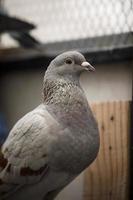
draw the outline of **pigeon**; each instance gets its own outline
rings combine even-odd
[[[51,200],[55,199],[59,192],[80,174],[85,169],[92,163],[97,156],[99,149],[99,132],[97,123],[89,106],[84,92],[80,84],[79,78],[81,73],[85,71],[90,72],[96,69],[87,62],[84,56],[80,53],[76,51],[69,51],[61,54],[51,61],[45,73],[42,90],[43,97],[40,105],[20,119],[14,126],[10,132],[6,140],[2,146],[0,156],[0,200]]]

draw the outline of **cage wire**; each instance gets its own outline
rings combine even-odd
[[[133,44],[132,34],[133,28],[133,0],[109,0],[111,1],[103,0],[42,0],[4,0],[4,5],[8,12],[12,15],[28,21],[33,23],[38,27],[32,31],[32,35],[44,44],[54,42],[68,41],[78,39],[89,38],[102,37],[100,44],[95,45],[110,45],[113,41],[113,45],[118,44]],[[109,36],[112,35],[111,40],[105,39],[105,36]],[[116,33],[119,36],[115,37]]]

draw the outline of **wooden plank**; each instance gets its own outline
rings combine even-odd
[[[128,200],[129,178],[129,128],[130,120],[129,114],[130,102],[125,102],[119,101],[121,102],[110,102],[95,104],[91,105],[93,111],[97,119],[100,133],[100,150],[97,158],[91,166],[85,171],[84,176],[84,195],[83,193],[84,200],[98,200],[99,198],[103,200]]]

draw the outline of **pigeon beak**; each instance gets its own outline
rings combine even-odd
[[[94,73],[95,69],[89,62],[85,61],[83,62],[82,62],[81,66],[85,68],[85,70],[89,71],[93,71]]]

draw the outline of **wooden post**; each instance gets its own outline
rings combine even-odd
[[[84,200],[99,200],[97,199],[106,200],[127,200],[129,193],[129,128],[130,120],[129,112],[130,102],[125,102],[119,101],[121,102],[111,102],[95,104],[92,105],[92,108],[98,121],[99,128],[100,132],[100,139],[101,141],[99,154],[97,158],[93,164],[87,169],[85,173],[84,184]]]
[[[130,156],[130,188],[129,199],[133,199],[133,80],[132,82],[132,95],[131,110],[131,122],[130,137],[130,152],[129,150]]]

